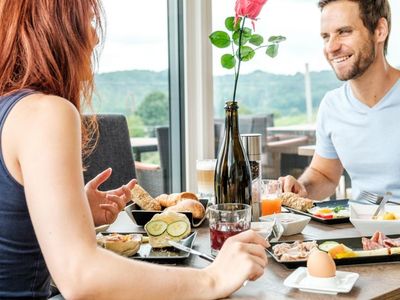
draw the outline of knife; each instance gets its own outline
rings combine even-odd
[[[205,260],[212,262],[214,261],[214,257],[211,256],[200,252],[196,250],[174,241],[169,240],[171,241],[168,241],[169,244],[177,249],[178,249],[182,251],[196,255]]]
[[[383,198],[378,207],[374,213],[372,217],[373,218],[375,218],[384,207],[388,201],[392,196],[392,193],[390,192],[386,192],[386,193]]]

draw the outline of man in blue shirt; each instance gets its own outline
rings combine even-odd
[[[291,176],[281,177],[284,192],[290,191],[314,199],[323,199],[333,194],[345,167],[352,181],[352,194],[355,199],[362,190],[383,194],[388,191],[392,192],[395,200],[400,200],[400,132],[399,128],[400,108],[400,71],[389,65],[386,59],[387,46],[391,25],[390,9],[388,0],[361,1],[343,0],[320,0],[318,4],[321,10],[321,36],[324,42],[324,54],[336,74],[337,78],[347,82],[341,87],[327,93],[321,103],[317,118],[316,143],[316,151],[309,167],[297,180]]]

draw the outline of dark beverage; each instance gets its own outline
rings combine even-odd
[[[211,226],[210,227],[210,236],[211,246],[212,250],[220,250],[225,240],[232,236],[244,231],[250,229],[250,224],[247,222],[243,222],[239,223],[218,223]]]
[[[239,203],[251,205],[252,203],[252,181],[249,162],[247,156],[244,151],[241,139],[239,134],[238,115],[238,106],[236,102],[231,101],[227,101],[225,107],[225,131],[221,148],[218,155],[215,173],[215,183],[214,181],[216,203]]]

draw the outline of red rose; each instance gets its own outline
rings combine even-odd
[[[236,19],[240,17],[245,17],[249,18],[255,21],[265,3],[268,1],[266,0],[237,0],[236,3],[235,7]]]

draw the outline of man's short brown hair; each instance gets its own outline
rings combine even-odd
[[[360,12],[360,17],[362,20],[364,25],[368,30],[373,35],[378,23],[380,18],[386,18],[388,25],[388,35],[385,41],[384,46],[384,52],[386,56],[391,26],[391,12],[389,2],[388,0],[346,0],[348,1],[357,2],[359,6]],[[337,0],[319,0],[318,6],[321,10],[328,4],[332,2],[339,1]]]

